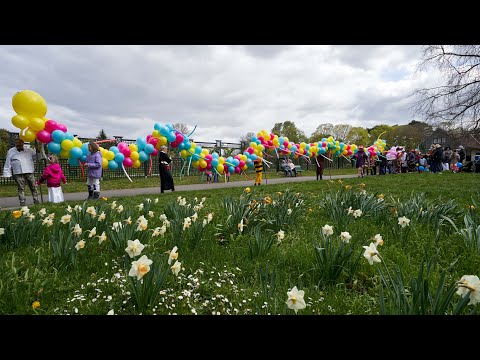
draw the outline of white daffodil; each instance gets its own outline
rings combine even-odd
[[[186,203],[186,198],[182,198],[180,202],[179,203],[180,206],[186,206],[187,202]]]
[[[62,216],[62,217],[60,221],[61,223],[66,224],[70,222],[71,220],[71,215],[66,215]]]
[[[164,236],[163,235],[165,234],[166,230],[166,225],[162,225],[162,227],[160,227],[160,235]]]
[[[42,221],[42,225],[47,225],[47,227],[49,227],[53,225],[53,221],[52,219],[47,217],[48,218],[46,218]]]
[[[24,207],[21,207],[20,211],[22,211],[22,212],[25,216],[29,214],[30,212],[29,208],[26,206],[22,206]]]
[[[351,206],[347,209],[348,215],[354,214],[353,213],[354,211]]]
[[[194,211],[197,212],[201,210],[201,206],[197,205],[196,204],[193,208]]]
[[[101,235],[98,236],[99,240],[99,244],[100,244],[107,239],[107,237],[105,231],[103,231]]]
[[[129,225],[133,224],[132,223],[131,217],[130,215],[127,219],[123,220],[125,222]]]
[[[146,198],[145,201],[149,203],[152,201],[150,198]]]
[[[117,206],[116,201],[113,201],[110,206],[112,210],[116,208]]]
[[[209,224],[212,220],[213,218],[213,213],[209,213],[207,216],[207,220]]]
[[[168,264],[171,265],[171,262],[178,259],[178,248],[179,247],[175,246],[174,247],[169,253],[169,255]]]
[[[50,213],[47,217],[48,219],[52,219],[52,221],[55,217],[55,213]]]
[[[206,201],[206,197],[202,197],[201,202],[202,203]]]
[[[84,240],[80,240],[75,246],[75,247],[77,250],[77,251],[84,248],[85,246],[85,242]]]
[[[166,219],[166,221],[165,219],[163,225],[167,227],[167,228],[170,227],[170,221]]]
[[[143,219],[139,222],[137,222],[138,226],[137,227],[137,231],[143,231],[147,229],[148,227],[148,220],[144,219]]]
[[[161,228],[159,227],[154,228],[156,229],[152,229],[152,237],[156,237],[161,234],[160,233]]]
[[[375,245],[378,246],[382,246],[384,243],[384,241],[381,235],[380,234],[376,234],[373,239],[375,241]]]
[[[80,212],[82,209],[82,207],[81,206],[77,204],[77,206],[76,204],[73,210],[76,212]]]
[[[129,276],[133,277],[137,277],[137,280],[139,280],[150,271],[150,265],[154,262],[145,255],[144,254],[141,258],[136,261],[132,261],[131,268],[129,272]]]
[[[148,214],[149,217],[154,217],[154,212],[153,211],[149,211]]]
[[[154,202],[156,205],[159,201],[159,199],[157,198],[155,198]]]
[[[139,211],[142,211],[144,208],[144,204],[142,203],[138,205],[135,206],[137,207]]]
[[[67,212],[71,213],[73,210],[71,206],[70,205],[66,208]]]
[[[172,273],[177,276],[178,276],[179,273],[181,269],[181,262],[180,262],[177,260],[171,267]]]
[[[191,217],[191,220],[194,222],[196,222],[198,218],[198,215],[196,211]]]
[[[398,220],[398,224],[403,228],[407,226],[409,226],[410,220],[411,219],[409,219],[404,216],[403,217],[399,217]]]
[[[480,302],[480,280],[478,276],[470,275],[463,275],[458,284],[459,287],[456,293],[464,298],[470,290],[470,298],[469,305],[475,305]]]
[[[123,228],[123,226],[121,222],[114,222],[112,225],[112,230],[114,230],[118,232]]]
[[[208,223],[206,217],[204,220],[203,218],[202,227],[205,227],[207,224]]]
[[[354,217],[357,218],[362,216],[362,211],[359,209],[358,209],[354,211],[353,214]]]
[[[284,231],[282,230],[278,231],[276,234],[278,243],[279,242],[280,242],[284,239],[285,235]]]
[[[125,250],[131,258],[140,255],[145,246],[143,244],[142,245],[138,239],[133,240],[135,241],[129,240],[127,242],[128,246],[127,247]]]
[[[340,237],[341,240],[346,243],[349,243],[352,236],[348,233],[350,232],[341,232]]]
[[[115,315],[114,312],[113,308],[112,310],[111,310],[106,314],[109,315]]]
[[[243,232],[244,223],[243,222],[243,217],[241,221],[237,226],[240,232]]]
[[[291,291],[287,292],[287,296],[288,296],[286,303],[289,308],[294,310],[296,314],[298,312],[297,311],[305,308],[306,304],[304,300],[304,291],[302,290],[298,290],[296,286],[291,289]]]
[[[369,246],[364,246],[362,247],[366,250],[365,251],[363,255],[368,261],[370,265],[373,265],[374,262],[381,262],[378,251],[377,252],[376,246],[372,241]]]
[[[35,218],[35,215],[30,213],[31,214],[29,214],[26,216],[31,223]]]
[[[166,221],[167,220],[167,216],[165,214],[161,214],[159,218],[161,221]]]
[[[5,229],[4,228],[0,228],[0,236],[4,234],[5,234]]]
[[[46,210],[47,209],[43,208],[42,209],[38,211],[38,214],[42,217],[44,217],[46,214]]]
[[[95,236],[96,234],[96,227],[92,228],[91,230],[87,230],[89,231],[89,236],[87,237],[91,238]]]
[[[89,207],[87,207],[86,212],[87,213],[91,215],[92,217],[96,217],[97,213],[95,209],[95,207],[91,206]]]
[[[118,212],[116,213],[119,213],[123,212],[124,208],[123,205],[119,205],[116,211]]]
[[[75,224],[74,228],[72,229],[72,233],[76,236],[78,237],[81,236],[82,232],[82,228],[78,225],[80,224]]]
[[[322,227],[322,233],[327,236],[329,236],[333,234],[333,227],[327,224],[326,225]]]
[[[191,221],[190,217],[188,217],[184,219],[183,228],[184,231],[186,228],[190,227],[191,223]]]
[[[106,215],[104,211],[102,211],[102,213],[98,216],[97,221],[103,221],[106,217]]]
[[[290,208],[287,210],[287,215],[291,216],[289,215],[291,215],[293,210]]]

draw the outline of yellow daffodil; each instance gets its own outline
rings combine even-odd
[[[12,212],[12,216],[17,219],[22,216],[22,211],[16,210]]]
[[[35,309],[39,308],[40,306],[40,302],[38,301],[34,301],[32,304],[32,308]]]

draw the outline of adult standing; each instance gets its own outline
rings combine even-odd
[[[170,190],[175,191],[173,178],[170,172],[170,164],[172,160],[168,155],[166,146],[162,146],[159,152],[159,163],[160,185],[161,193],[164,193],[165,190]]]
[[[36,155],[35,151],[30,148],[24,148],[24,141],[18,137],[15,141],[15,147],[8,150],[4,168],[4,177],[11,177],[12,175],[18,187],[18,195],[21,207],[26,205],[26,200],[24,191],[26,183],[31,191],[34,203],[34,204],[38,204],[38,194],[35,183],[34,172],[34,159]]]
[[[357,171],[358,177],[364,177],[363,168],[363,167],[366,163],[368,161],[368,157],[365,152],[364,150],[364,146],[359,144],[357,153],[353,156],[355,158],[356,162]]]
[[[325,157],[320,154],[319,153],[316,157],[316,180],[322,180],[323,176],[324,168],[325,167],[324,158]]]
[[[466,156],[465,149],[463,145],[461,145],[457,148],[459,149],[458,153],[460,158],[459,162],[463,164]]]

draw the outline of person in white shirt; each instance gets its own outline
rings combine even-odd
[[[24,141],[18,137],[15,141],[15,147],[8,150],[4,167],[3,172],[4,177],[11,177],[12,175],[18,186],[18,194],[21,207],[26,205],[25,191],[24,193],[25,185],[27,184],[31,191],[34,203],[38,205],[38,194],[35,183],[34,172],[34,159],[36,156],[35,150],[28,148],[24,148]]]

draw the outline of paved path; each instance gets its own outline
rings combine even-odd
[[[176,192],[198,190],[222,188],[244,187],[253,186],[253,180],[246,180],[244,181],[236,181],[225,183],[224,182],[207,184],[206,183],[186,185],[180,185],[176,186]],[[110,190],[101,191],[101,196],[108,197],[123,197],[141,195],[159,195],[160,191],[159,187],[149,187],[147,188],[137,188]],[[273,184],[310,181],[316,181],[316,176],[300,176],[296,177],[288,177],[267,179],[267,184]],[[19,202],[18,197],[4,197],[0,199],[0,210],[7,210],[19,208]],[[64,197],[66,201],[80,201],[85,200],[87,193],[86,192],[64,193]],[[323,180],[357,177],[356,173],[355,175],[331,175],[333,176],[324,175]],[[28,187],[25,191],[27,206],[34,204]],[[42,187],[44,202],[47,202],[48,197],[45,186]],[[265,186],[265,178],[262,185]]]

